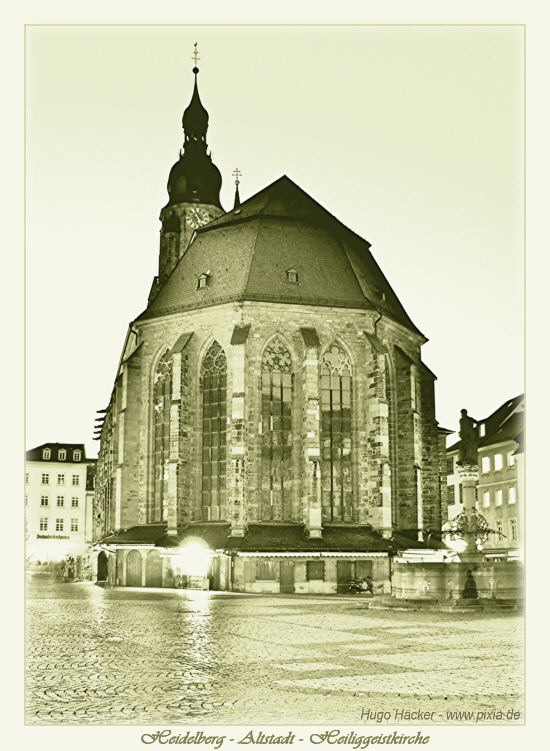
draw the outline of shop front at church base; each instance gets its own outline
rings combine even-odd
[[[332,594],[349,592],[353,582],[368,582],[375,594],[391,594],[391,558],[401,549],[425,549],[426,543],[417,541],[417,536],[402,534],[386,539],[368,525],[325,524],[320,538],[309,537],[303,523],[261,523],[249,525],[243,536],[231,536],[230,524],[221,522],[188,524],[179,535],[167,536],[165,524],[141,525],[111,534],[96,545],[97,579],[112,586],[185,588],[236,592],[286,594]]]

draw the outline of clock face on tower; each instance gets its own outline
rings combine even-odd
[[[210,217],[208,213],[205,209],[197,207],[192,207],[187,213],[187,219],[188,223],[191,227],[195,229],[209,222],[210,221]]]

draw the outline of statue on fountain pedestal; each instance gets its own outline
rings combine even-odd
[[[466,409],[462,409],[461,413],[459,434],[460,438],[458,464],[466,466],[478,465],[479,432],[476,424],[473,418],[469,416]]]

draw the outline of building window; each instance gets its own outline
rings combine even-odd
[[[503,490],[501,489],[497,489],[495,495],[495,505],[497,506],[501,506],[503,501]]]
[[[29,473],[25,473],[25,483],[28,484],[30,480],[30,478]]]
[[[74,450],[73,453],[73,461],[80,461],[81,459],[81,451],[79,450]]]
[[[277,581],[277,562],[269,560],[261,559],[257,559],[256,576],[256,580]]]
[[[325,577],[325,562],[321,560],[316,560],[314,561],[307,561],[307,580],[310,581],[319,580],[323,581]]]
[[[172,393],[172,375],[173,369],[172,360],[167,350],[159,361],[154,374],[153,419],[153,451],[154,479],[153,500],[150,511],[150,522],[166,520],[167,510],[168,482],[168,466],[170,446],[170,409]]]
[[[511,504],[515,504],[516,502],[516,489],[513,485],[508,488],[508,503]]]
[[[202,365],[200,383],[202,399],[202,520],[215,520],[223,518],[225,503],[226,483],[227,372],[226,354],[217,342],[213,342],[205,356]]]
[[[262,387],[261,432],[262,457],[261,462],[261,514],[263,520],[284,519],[291,518],[290,499],[291,489],[292,427],[291,423],[292,401],[292,363],[290,353],[282,341],[277,336],[265,349],[262,359],[261,383]]]
[[[66,458],[66,450],[64,449],[60,449],[58,452],[58,460],[60,461],[64,461]]]
[[[48,519],[45,517],[41,517],[39,523],[39,527],[40,531],[47,531],[48,529]]]
[[[58,474],[57,477],[57,485],[64,485],[65,483],[65,475],[63,474]]]
[[[454,457],[448,457],[447,460],[447,475],[451,475],[454,474]]]
[[[418,407],[417,388],[417,382],[416,367],[411,365],[410,371],[411,407],[412,411],[416,412]]]
[[[509,467],[513,467],[515,462],[514,452],[508,452],[507,455],[507,466]]]
[[[48,496],[44,495],[42,495],[40,501],[40,505],[43,507],[47,507],[48,505]]]
[[[50,460],[51,456],[51,450],[48,448],[42,450],[42,459],[45,460]]]
[[[57,496],[57,507],[64,507],[64,496]]]
[[[298,283],[299,277],[298,272],[293,268],[291,268],[286,271],[286,277],[288,282],[291,283]]]
[[[455,487],[454,485],[451,485],[447,486],[447,501],[448,505],[454,505],[455,501]]]
[[[490,472],[491,466],[490,461],[490,457],[488,456],[483,456],[481,460],[481,467],[482,473],[486,473]]]
[[[486,433],[486,426],[484,422],[480,422],[482,423],[479,423],[479,436],[480,438],[485,437]]]
[[[352,373],[349,358],[341,347],[335,344],[323,356],[321,364],[321,479],[322,513],[323,519],[329,520],[352,521]]]
[[[72,475],[72,485],[75,486],[79,486],[80,484],[80,479],[79,475]]]
[[[485,491],[484,493],[483,491],[483,507],[487,509],[490,505],[490,493],[489,491]]]
[[[45,485],[49,485],[49,474],[46,473],[42,473],[41,478],[41,484]]]
[[[77,532],[78,530],[78,519],[74,518],[71,518],[71,532]]]
[[[494,467],[495,471],[497,471],[502,470],[503,466],[503,455],[499,453],[494,455]]]
[[[517,543],[518,537],[517,519],[513,518],[509,519],[509,530],[511,542],[512,541]]]
[[[64,529],[64,522],[63,518],[56,518],[56,531],[63,531]]]
[[[499,540],[503,535],[503,524],[502,520],[497,520],[496,523],[496,530]]]
[[[203,273],[198,277],[197,284],[197,289],[203,289],[207,287],[209,278],[208,274]]]
[[[79,501],[78,497],[72,497],[71,502],[71,507],[73,508],[77,508],[79,505]]]

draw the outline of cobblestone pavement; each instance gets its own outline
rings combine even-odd
[[[510,613],[441,613],[410,611],[369,610],[361,597],[320,596],[246,595],[153,589],[105,589],[90,583],[63,584],[41,575],[30,576],[27,591],[27,680],[26,715],[28,724],[321,724],[330,722],[342,725],[375,724],[374,712],[388,712],[381,724],[450,724],[447,712],[462,711],[482,712],[520,710],[523,724],[523,616]],[[433,712],[421,720],[394,715],[400,710]],[[494,724],[496,719],[488,714],[477,719]]]

